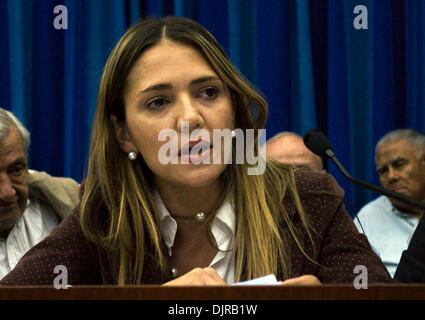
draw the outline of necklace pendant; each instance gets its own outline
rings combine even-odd
[[[197,222],[201,222],[205,220],[206,216],[204,212],[198,212],[197,214],[196,212],[195,219]]]
[[[176,278],[178,274],[177,268],[175,267],[174,266],[171,270],[173,278]]]

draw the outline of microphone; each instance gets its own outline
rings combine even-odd
[[[396,200],[418,207],[425,210],[425,203],[396,192],[386,189],[352,177],[345,169],[339,161],[336,156],[334,152],[331,144],[329,140],[324,133],[317,129],[307,130],[303,138],[305,146],[311,151],[322,158],[327,157],[332,160],[343,174],[348,179],[355,184],[366,188],[370,190]]]

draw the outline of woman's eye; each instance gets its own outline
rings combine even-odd
[[[218,89],[213,87],[203,89],[200,93],[200,96],[203,98],[212,99],[216,98],[218,94]]]
[[[146,103],[146,107],[149,109],[156,110],[154,109],[159,109],[165,105],[169,102],[167,99],[160,97],[159,98],[155,98],[150,100]]]

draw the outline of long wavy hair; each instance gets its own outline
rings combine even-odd
[[[230,91],[235,117],[235,127],[243,130],[264,128],[267,117],[267,103],[231,63],[227,55],[212,35],[197,23],[189,19],[169,16],[161,19],[149,18],[129,28],[114,48],[104,68],[100,84],[92,134],[88,171],[81,203],[81,226],[86,237],[116,254],[119,262],[118,284],[141,284],[147,257],[152,257],[159,267],[160,271],[166,274],[169,267],[163,248],[154,193],[152,173],[141,157],[130,162],[117,141],[111,116],[115,116],[121,123],[125,123],[125,106],[123,96],[129,72],[146,49],[152,47],[164,38],[191,46],[200,51]],[[291,274],[290,254],[287,241],[292,238],[303,253],[304,251],[300,237],[284,204],[284,197],[290,200],[311,240],[310,228],[302,207],[297,191],[292,167],[268,161],[264,175],[247,175],[247,169],[251,166],[245,160],[243,164],[228,164],[221,177],[225,181],[222,195],[230,195],[234,205],[237,224],[235,248],[235,281],[253,278],[272,273],[278,273],[287,279]],[[235,148],[233,148],[233,159],[235,159]]]

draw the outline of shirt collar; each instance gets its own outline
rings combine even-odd
[[[234,209],[230,197],[227,197],[220,206],[212,224],[212,232],[217,242],[217,245],[220,250],[227,250],[227,247],[223,249],[223,245],[226,245],[230,238],[234,236],[236,227],[236,218]],[[159,213],[161,231],[163,239],[168,249],[169,254],[171,254],[171,248],[172,248],[177,230],[177,223],[168,211],[157,190],[155,190],[154,195]]]
[[[390,199],[387,197],[385,197],[387,201],[391,207],[392,212],[396,214],[397,215],[401,216],[402,218],[414,221],[418,221],[419,220],[416,216],[406,213],[402,212],[394,206]]]
[[[230,199],[226,198],[223,202],[219,208],[215,218],[213,222],[212,229],[213,234],[216,239],[218,248],[221,250],[225,250],[229,248],[222,248],[222,243],[227,240],[235,234],[236,224],[236,218],[234,208]],[[226,233],[225,237],[218,238],[218,230],[222,230]],[[222,227],[221,229],[220,224]]]
[[[159,216],[161,222],[163,220],[168,216],[172,217],[171,216],[162,200],[162,199],[157,191],[155,189],[154,193],[154,197],[159,211]]]

